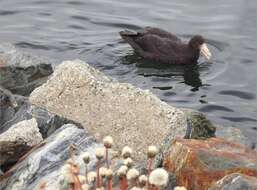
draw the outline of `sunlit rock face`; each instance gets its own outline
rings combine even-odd
[[[191,190],[206,190],[214,183],[219,180],[223,177],[228,174],[237,172],[243,174],[251,176],[257,177],[257,156],[256,152],[245,147],[241,145],[232,143],[220,138],[210,138],[205,140],[185,139],[177,139],[173,141],[171,147],[169,151],[164,158],[163,164],[168,171],[175,173],[178,186],[179,185],[184,186]]]
[[[148,91],[142,90],[126,83],[120,83],[106,76],[83,61],[77,60],[73,61],[66,61],[59,65],[57,67],[51,78],[44,84],[32,92],[29,101],[35,105],[46,108],[50,112],[55,113],[66,118],[71,119],[83,125],[93,134],[98,134],[102,137],[108,135],[113,136],[116,148],[120,149],[124,146],[129,144],[137,154],[135,160],[145,159],[144,154],[148,146],[153,144],[159,147],[162,146],[165,139],[169,141],[176,137],[183,137],[187,134],[188,120],[188,115],[181,110],[165,103]],[[214,136],[215,128],[208,130],[208,126],[202,125],[192,125],[196,126],[192,133],[194,137]]]

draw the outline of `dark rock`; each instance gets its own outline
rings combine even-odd
[[[177,139],[173,141],[168,153],[165,155],[163,164],[166,169],[170,172],[175,173],[176,177],[177,185],[181,186],[185,186],[189,190],[206,190],[215,182],[219,180],[228,174],[237,172],[243,174],[251,176],[257,177],[257,156],[256,152],[241,145],[232,143],[220,138],[210,138],[205,140],[185,139]]]
[[[46,81],[47,78],[53,71],[51,64],[47,60],[40,57],[33,56],[29,54],[16,49],[16,47],[10,44],[0,44],[0,85],[9,90],[15,94],[25,95],[29,95],[32,90],[39,86]]]
[[[84,165],[81,156],[82,153],[86,151],[90,153],[92,162],[90,162],[89,169],[93,168],[95,164],[95,160],[94,151],[95,147],[99,146],[96,142],[95,138],[91,136],[83,129],[78,128],[72,124],[66,124],[57,130],[40,145],[30,152],[30,154],[16,165],[10,170],[2,176],[0,178],[0,189],[11,190],[30,190],[39,189],[40,183],[45,182],[47,183],[46,190],[54,190],[59,189],[59,184],[60,168],[64,164],[66,160],[70,158],[70,151],[69,147],[72,143],[76,148],[74,159],[80,167],[82,173],[84,170]]]
[[[238,173],[234,173],[224,177],[220,180],[215,183],[209,190],[257,190],[257,178],[245,175]]]
[[[10,92],[9,91],[2,88],[0,88],[0,102],[2,106],[0,108],[0,119],[1,117],[0,126],[0,134],[7,130],[12,126],[19,122],[24,120],[28,120],[34,118],[36,119],[38,127],[43,138],[45,138],[51,134],[57,129],[63,125],[68,123],[72,123],[78,125],[76,126],[83,127],[78,123],[73,121],[49,112],[45,109],[37,106],[32,105],[28,102],[26,98],[18,95],[14,95]]]
[[[1,156],[0,161],[0,166],[3,170],[3,168],[7,168],[13,164],[32,147],[38,144],[43,140],[41,135],[37,126],[37,123],[35,119],[30,119],[32,120],[25,120],[18,123],[14,125],[9,129],[0,135],[0,152]]]

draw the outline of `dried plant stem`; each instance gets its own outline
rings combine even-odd
[[[148,176],[149,176],[152,170],[152,163],[153,159],[151,158],[149,158],[148,161]]]
[[[108,190],[112,190],[112,178],[111,178],[109,179],[108,180]]]
[[[105,154],[106,162],[106,166],[109,170],[109,163],[108,152],[108,148],[105,148],[105,152],[106,156]]]
[[[74,184],[73,189],[76,190],[83,190],[82,187],[82,185],[77,174],[79,173],[79,167],[77,165],[73,164],[71,167],[71,172],[74,182]]]
[[[45,190],[46,186],[46,182],[42,182],[40,185],[39,189],[41,190]]]
[[[120,179],[120,190],[127,190],[128,185],[127,181],[126,176],[122,177]]]
[[[100,175],[99,171],[100,167],[100,161],[98,160],[96,164],[97,175],[96,182],[96,187],[99,188],[100,186]]]
[[[88,167],[86,163],[85,165],[85,174],[86,182],[88,185]]]

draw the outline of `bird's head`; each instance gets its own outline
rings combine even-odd
[[[208,60],[210,59],[212,55],[205,42],[205,39],[200,35],[196,35],[192,37],[188,44],[190,48],[194,48],[193,49],[198,51]]]

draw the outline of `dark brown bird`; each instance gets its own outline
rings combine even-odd
[[[121,37],[133,47],[142,57],[154,60],[160,62],[170,64],[196,64],[201,53],[209,61],[211,54],[205,42],[205,39],[201,35],[197,35],[193,36],[187,44],[182,42],[178,37],[171,33],[158,28],[146,27],[141,31],[137,32],[133,32],[125,30],[120,32]]]

